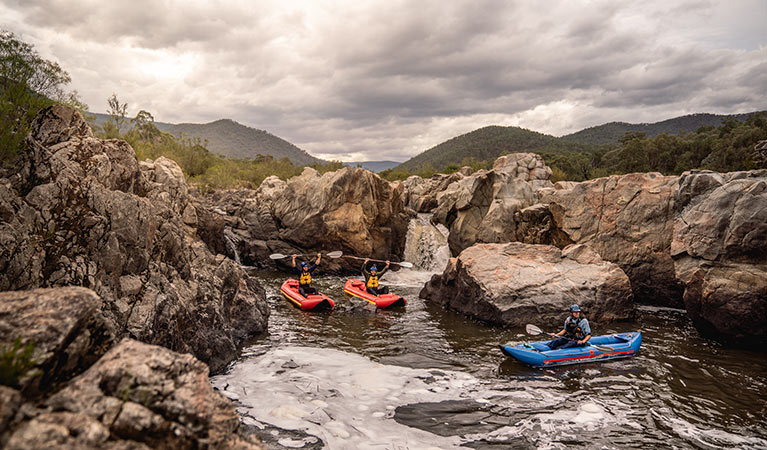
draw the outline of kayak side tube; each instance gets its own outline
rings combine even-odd
[[[405,306],[407,302],[404,298],[394,294],[383,294],[379,296],[376,296],[367,292],[364,281],[353,279],[348,279],[344,286],[344,292],[351,296],[363,299],[375,305],[379,308],[391,308]]]

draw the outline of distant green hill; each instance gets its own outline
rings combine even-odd
[[[189,139],[199,139],[203,142],[208,141],[206,146],[212,153],[231,158],[255,158],[258,154],[271,156],[277,159],[288,157],[293,164],[302,165],[320,164],[328,162],[312,156],[293,144],[266,131],[249,127],[229,119],[221,119],[216,121],[204,124],[196,124],[190,123],[174,124],[159,122],[155,122],[157,128],[178,137],[183,137]],[[96,123],[100,124],[109,117],[105,114],[92,113],[96,118]]]
[[[562,136],[562,140],[588,145],[602,145],[615,143],[628,132],[641,132],[652,138],[662,133],[677,135],[693,132],[704,126],[719,127],[725,119],[732,118],[740,122],[745,121],[749,114],[720,115],[703,113],[698,113],[674,118],[654,123],[646,123],[634,124],[622,122],[613,122],[585,129],[568,135]]]
[[[343,165],[351,167],[355,167],[359,166],[365,169],[377,173],[397,166],[401,163],[397,161],[383,160],[385,161],[370,161],[348,162],[344,162]]]
[[[633,124],[621,122],[613,122],[585,129],[560,138],[517,127],[487,126],[463,135],[455,137],[427,150],[396,167],[394,171],[414,173],[431,170],[442,171],[449,165],[460,166],[469,161],[492,161],[504,153],[523,152],[532,152],[549,155],[576,152],[592,152],[601,148],[614,146],[627,132],[641,132],[651,138],[663,133],[678,135],[693,132],[704,126],[719,127],[725,119],[732,118],[742,123],[750,114],[720,115],[702,113],[683,116],[651,124]]]
[[[428,167],[438,171],[444,170],[448,165],[461,165],[471,161],[493,160],[502,154],[507,153],[536,151],[555,152],[583,149],[580,144],[569,142],[563,142],[556,137],[517,127],[488,126],[454,138],[435,146],[399,165],[396,169],[416,172]]]

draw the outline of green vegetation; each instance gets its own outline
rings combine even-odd
[[[40,109],[57,102],[68,104],[79,109],[88,108],[79,100],[76,92],[66,93],[62,90],[62,86],[70,82],[70,76],[57,63],[41,58],[31,45],[18,40],[12,32],[0,31],[0,162],[6,163],[16,154],[30,129],[32,121]]]
[[[35,344],[30,342],[23,346],[21,338],[17,338],[12,344],[7,344],[0,346],[0,384],[12,387],[19,387],[19,381],[32,370],[37,363],[34,357]]]
[[[120,102],[114,94],[108,99],[109,115],[100,125],[91,124],[96,135],[103,138],[120,138],[129,143],[136,153],[138,160],[153,159],[163,156],[175,161],[182,169],[189,182],[203,190],[242,187],[257,188],[266,177],[273,175],[286,179],[301,173],[304,167],[293,163],[286,157],[277,160],[271,156],[257,155],[252,159],[236,159],[223,157],[211,153],[199,139],[178,138],[169,133],[160,131],[155,124],[151,113],[142,110],[132,119],[126,119],[125,114],[128,106]],[[342,163],[338,162],[310,165],[321,173],[342,168]]]

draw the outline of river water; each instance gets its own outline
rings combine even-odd
[[[494,449],[561,448],[767,448],[767,353],[729,349],[699,337],[683,310],[638,306],[636,322],[592,326],[596,334],[641,330],[644,340],[638,356],[630,359],[542,370],[525,366],[502,355],[497,344],[535,339],[520,329],[491,327],[426,303],[417,294],[432,272],[425,270],[403,270],[389,273],[383,278],[392,290],[408,298],[407,308],[393,311],[374,310],[367,302],[346,298],[342,288],[345,278],[316,275],[314,285],[337,301],[336,310],[322,313],[302,312],[280,297],[279,286],[287,275],[274,272],[251,272],[265,286],[272,311],[267,334],[252,342],[226,373],[211,378],[213,385],[236,402],[246,424],[272,448],[387,449],[435,449],[464,448]]]

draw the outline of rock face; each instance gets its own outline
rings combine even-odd
[[[425,179],[415,175],[409,177],[402,183],[405,189],[406,202],[406,206],[418,213],[432,212],[438,205],[436,197],[438,193],[443,191],[452,183],[466,177],[464,176],[469,174],[462,170],[449,175],[445,174],[435,174],[430,179]]]
[[[544,188],[550,188],[554,185],[549,181],[551,170],[539,155],[528,153],[517,153],[500,157],[495,161],[493,169],[489,171],[481,171],[454,182],[437,195],[438,206],[434,212],[434,220],[447,226],[450,231],[448,242],[453,256],[477,242],[487,243],[517,241],[517,230],[515,216],[517,212],[538,202],[537,190]]]
[[[21,379],[16,387],[21,389],[26,396],[33,398],[51,391],[59,384],[68,380],[90,366],[114,344],[114,331],[110,323],[105,320],[101,312],[102,301],[91,290],[77,287],[6,292],[0,293],[0,342],[7,343],[20,339],[22,345],[33,344],[35,365],[29,370],[30,375]]]
[[[238,435],[239,419],[230,402],[212,388],[208,379],[208,367],[189,354],[179,354],[163,348],[126,339],[103,356],[99,361],[57,393],[45,401],[45,409],[36,411],[31,419],[18,425],[9,437],[6,449],[67,448],[167,448],[192,449],[198,448],[255,449],[261,448],[256,443]]]
[[[542,197],[541,202],[547,204],[555,229],[553,233],[558,239],[542,243],[565,244],[569,242],[588,245],[604,259],[619,265],[629,277],[636,301],[678,307],[682,306],[681,297],[682,289],[676,278],[670,252],[675,212],[675,196],[677,177],[665,176],[658,173],[637,173],[591,180],[549,192]],[[538,214],[545,218],[545,211]],[[536,222],[527,227],[535,228]]]
[[[139,164],[131,147],[123,141],[96,139],[79,113],[67,107],[55,106],[44,109],[36,118],[17,172],[6,178],[0,178],[0,291],[73,285],[91,288],[102,300],[101,311],[117,337],[128,336],[183,352],[190,352],[217,370],[236,357],[241,341],[265,329],[268,311],[262,289],[231,260],[213,255],[196,235],[197,213],[190,201],[181,169],[173,162],[164,158]]]
[[[585,311],[595,332],[599,331],[598,326],[611,321],[631,318],[633,309],[632,294],[628,278],[618,266],[602,260],[595,252],[582,245],[571,245],[562,250],[552,246],[517,243],[501,244],[477,244],[465,250],[457,258],[452,258],[443,274],[434,276],[420,293],[421,297],[483,321],[510,326],[522,326],[528,323],[542,323],[552,329],[560,327],[570,305],[576,302]]]
[[[767,237],[767,170],[721,174],[708,171],[687,172],[680,177],[676,201],[678,216],[675,220],[671,248],[676,274],[685,285],[684,302],[690,317],[701,334],[734,343],[757,345],[767,343]]]
[[[312,253],[321,250],[341,250],[346,254],[369,255],[373,258],[395,260],[402,255],[409,218],[403,202],[404,187],[396,188],[372,172],[348,167],[321,175],[314,169],[306,168],[300,176],[294,177],[285,182],[273,176],[264,180],[257,190],[243,190],[220,193],[205,199],[203,207],[214,212],[205,214],[205,221],[218,229],[229,230],[229,237],[244,264],[262,267],[272,264],[268,257],[272,253]],[[358,261],[341,260],[323,260],[323,270],[357,270]],[[207,241],[212,248],[225,247],[227,243],[215,242],[217,231],[205,233],[214,241]]]

